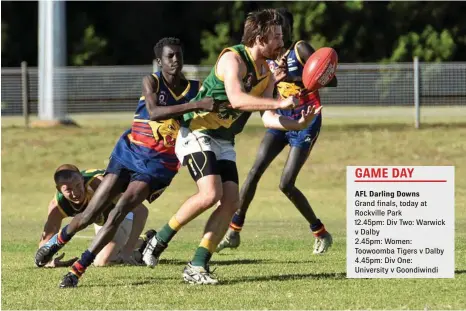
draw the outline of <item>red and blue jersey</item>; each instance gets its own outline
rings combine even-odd
[[[111,156],[130,170],[141,173],[151,175],[159,179],[169,181],[175,176],[179,169],[180,164],[175,154],[175,144],[178,131],[180,127],[178,119],[172,119],[157,121],[151,121],[149,113],[146,107],[145,97],[143,95],[139,100],[134,117],[131,128],[123,133],[116,145]],[[156,95],[158,98],[158,105],[166,106],[183,104],[188,102],[196,96],[199,90],[200,85],[199,81],[189,80],[185,89],[181,94],[175,94],[165,83],[161,72],[157,72],[152,75],[156,81],[157,86]]]
[[[320,99],[318,91],[300,97],[300,104],[295,109],[285,110],[278,109],[277,113],[281,115],[289,117],[295,120],[300,120],[302,110],[307,110],[308,106],[320,106]],[[286,52],[288,71],[288,76],[293,77],[302,77],[303,69],[305,64],[299,55],[296,47],[299,41],[292,44],[292,45]],[[277,86],[277,90],[280,98],[284,99],[290,96],[297,96],[301,91],[306,90],[302,82],[280,82]],[[277,61],[271,60],[267,60],[268,64],[272,72],[278,67]],[[315,119],[311,125],[318,122],[320,123],[321,116],[320,114]]]

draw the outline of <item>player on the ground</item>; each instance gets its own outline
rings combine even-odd
[[[281,131],[273,129],[267,130],[259,148],[256,159],[241,189],[240,196],[240,207],[233,216],[227,233],[217,248],[217,252],[227,248],[237,248],[240,244],[240,232],[244,224],[247,211],[250,204],[254,197],[258,183],[262,175],[270,164],[283,149],[286,145],[290,145],[290,149],[280,181],[279,188],[283,192],[310,224],[310,229],[315,237],[313,254],[323,254],[332,244],[332,237],[323,224],[317,217],[303,193],[295,185],[296,179],[302,167],[308,158],[318,138],[323,117],[320,113],[307,128],[299,131]],[[293,16],[288,10],[282,8],[277,10],[284,18],[285,22],[283,27],[285,46],[289,47],[284,53],[288,67],[288,76],[276,86],[280,98],[285,99],[291,96],[306,93],[302,80],[302,72],[306,62],[314,50],[309,44],[303,41],[292,42]],[[316,105],[320,106],[320,99],[318,91],[301,96],[300,106],[292,110],[277,110],[278,114],[295,119],[299,118],[302,110],[306,110],[308,106]],[[272,71],[278,66],[276,61],[269,60]],[[336,86],[336,78],[327,86]]]
[[[69,217],[73,217],[86,209],[90,200],[103,179],[104,171],[95,169],[81,171],[75,166],[71,164],[63,164],[58,167],[54,174],[54,179],[57,191],[54,197],[49,204],[47,220],[44,227],[39,244],[39,248],[47,242],[59,231],[63,219]],[[102,250],[96,257],[94,264],[96,266],[103,266],[112,263],[122,263],[136,265],[141,264],[141,256],[134,251],[142,241],[138,244],[138,239],[145,225],[148,215],[148,210],[144,205],[140,204],[130,213],[126,217],[120,225],[114,237]],[[64,253],[45,264],[45,267],[66,267],[72,265],[78,258],[62,261]],[[96,233],[100,230],[108,215],[108,212],[104,212],[94,223]]]
[[[189,198],[176,213],[148,243],[142,259],[149,265],[155,266],[161,254],[175,234],[185,225],[218,202],[219,204],[207,221],[201,242],[194,255],[183,271],[183,277],[186,282],[197,284],[216,284],[218,279],[210,272],[208,263],[217,245],[225,233],[232,216],[239,206],[238,176],[234,146],[234,136],[241,132],[252,111],[265,111],[262,115],[264,124],[268,127],[280,129],[297,129],[305,128],[319,111],[312,108],[303,113],[299,121],[275,114],[272,110],[293,108],[299,101],[291,96],[286,99],[278,100],[272,98],[275,81],[285,77],[286,70],[280,75],[272,76],[266,61],[267,58],[275,59],[283,48],[282,31],[282,17],[274,10],[268,9],[248,14],[244,27],[243,44],[224,49],[220,54],[217,62],[204,82],[195,100],[210,96],[219,101],[227,101],[227,105],[221,107],[219,112],[185,114],[176,145],[176,153],[182,164],[187,166],[192,177],[197,182],[198,192]]]
[[[199,82],[186,79],[181,72],[183,64],[183,54],[180,40],[175,38],[164,38],[157,43],[154,50],[157,61],[162,70],[143,78],[143,95],[138,104],[131,129],[124,132],[113,150],[101,185],[96,192],[85,211],[75,216],[69,225],[62,228],[52,243],[48,243],[39,250],[36,256],[42,262],[48,262],[52,256],[72,238],[74,234],[87,227],[115,198],[119,193],[123,193],[110,213],[106,222],[93,241],[91,245],[73,265],[69,273],[65,275],[60,285],[61,288],[77,286],[79,278],[92,263],[99,252],[113,237],[119,225],[128,213],[145,200],[151,203],[162,194],[177,173],[180,165],[174,151],[176,137],[180,126],[177,117],[187,112],[198,111],[213,111],[215,102],[209,97],[190,102],[199,91]]]

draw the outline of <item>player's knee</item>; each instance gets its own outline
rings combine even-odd
[[[117,205],[114,210],[109,216],[108,220],[107,221],[109,222],[110,226],[117,226],[124,220],[126,216],[131,210],[128,206],[126,202],[121,202],[126,204]]]
[[[139,194],[137,193],[129,193],[127,192],[119,199],[115,207],[116,213],[115,217],[116,216],[120,217],[119,218],[123,217],[123,219],[125,218],[128,213],[132,211],[136,208],[142,213],[148,214],[148,212],[147,208],[142,206],[138,207],[142,202],[142,201]]]
[[[144,206],[140,206],[138,209],[138,213],[140,213],[140,214],[143,218],[147,218],[149,213],[149,212],[148,208]]]
[[[106,258],[97,258],[93,263],[94,266],[97,267],[103,267],[108,265],[109,263],[108,259]]]
[[[197,184],[198,186],[198,190],[197,199],[200,203],[199,208],[205,210],[211,207],[215,204],[222,198],[223,194],[223,189],[221,180],[219,176],[209,175],[198,180]]]
[[[223,189],[220,187],[211,187],[208,189],[199,189],[199,193],[202,199],[203,204],[201,205],[205,208],[203,209],[208,209],[214,205],[219,201],[220,201],[223,195]]]
[[[287,195],[291,192],[294,187],[294,183],[293,183],[290,181],[286,180],[282,180],[279,185],[279,189],[286,195]]]
[[[202,194],[203,202],[203,206],[207,209],[211,207],[217,203],[221,199],[223,194],[222,190],[218,191],[213,191],[208,193],[204,193]]]

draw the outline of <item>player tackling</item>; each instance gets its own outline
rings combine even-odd
[[[300,114],[300,118],[294,119],[276,114],[275,109],[290,109],[296,107],[298,100],[292,96],[279,100],[273,99],[274,84],[286,76],[286,71],[272,75],[265,59],[275,59],[283,49],[282,18],[273,8],[248,14],[244,27],[243,43],[224,49],[219,56],[217,62],[204,82],[194,101],[210,96],[219,101],[227,101],[226,105],[220,107],[219,112],[194,112],[186,114],[179,132],[175,150],[181,163],[187,167],[198,188],[198,192],[189,198],[148,244],[143,258],[147,264],[155,266],[162,252],[167,248],[168,244],[182,227],[214,205],[218,204],[206,223],[201,241],[192,258],[183,271],[183,278],[185,282],[196,284],[215,284],[219,282],[209,269],[209,262],[216,247],[227,230],[232,215],[239,207],[238,173],[236,165],[236,153],[234,147],[235,136],[241,132],[247,121],[253,111],[263,111],[262,119],[266,127],[283,130],[299,130],[307,127],[319,112],[321,108],[311,107]]]
[[[212,111],[215,105],[211,97],[191,101],[199,91],[199,81],[188,80],[182,75],[183,55],[180,40],[175,38],[164,38],[157,43],[154,49],[156,59],[162,70],[143,78],[143,94],[138,103],[131,128],[123,133],[113,149],[102,183],[89,203],[88,208],[74,217],[70,224],[62,228],[56,236],[38,250],[36,260],[42,262],[48,262],[56,252],[72,239],[75,234],[90,225],[109,205],[119,194],[123,192],[110,212],[107,220],[89,247],[73,265],[60,284],[60,288],[76,287],[80,278],[94,261],[97,255],[116,233],[117,229],[128,213],[145,200],[150,203],[157,199],[169,185],[176,174],[180,166],[174,151],[175,142],[179,127],[177,117],[187,112],[203,110]]]

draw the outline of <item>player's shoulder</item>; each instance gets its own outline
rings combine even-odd
[[[235,72],[237,70],[231,70],[237,68],[241,71],[243,71],[247,67],[243,57],[241,56],[239,52],[230,47],[223,50],[219,57],[215,67],[217,71],[224,72],[226,73],[227,71],[231,72]]]
[[[83,176],[84,180],[84,182],[86,185],[91,182],[99,176],[103,176],[105,172],[105,170],[101,169],[89,169],[81,171],[81,175]]]
[[[102,175],[106,172],[105,171],[104,169],[86,169],[81,171],[81,175],[84,177],[93,177],[98,175]]]
[[[201,83],[201,81],[197,80],[187,79],[188,83],[189,82],[191,89],[196,89],[197,91],[200,87]]]
[[[315,50],[307,41],[303,40],[299,40],[295,42],[293,48],[296,54],[299,55],[303,53],[303,52],[310,53],[314,53],[315,51]]]

